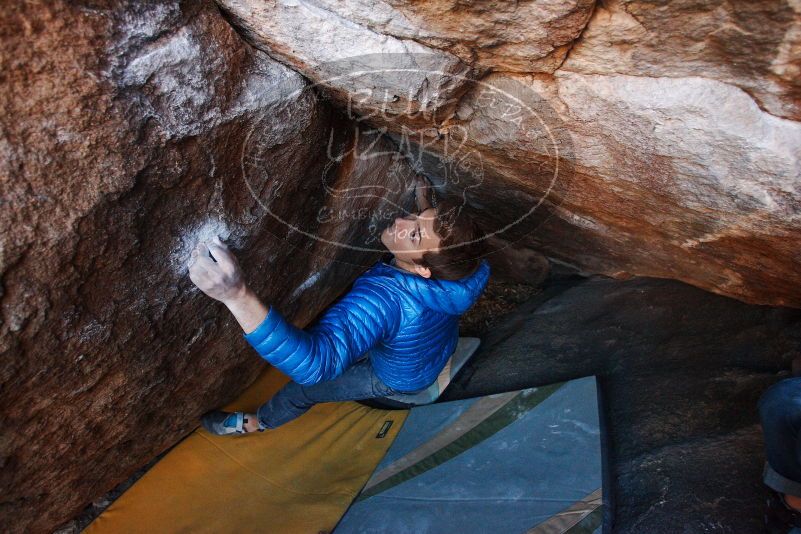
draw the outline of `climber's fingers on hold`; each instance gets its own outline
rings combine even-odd
[[[209,249],[204,243],[200,243],[196,249],[198,253],[193,264],[202,268],[210,273],[217,271],[220,269],[217,263],[209,256]]]
[[[212,243],[217,245],[226,250],[228,250],[228,245],[221,241],[221,240],[218,236],[214,236],[212,240]]]
[[[195,249],[193,249],[190,254],[190,257],[188,263],[187,261],[187,266],[190,270],[196,261],[198,256],[198,251]]]
[[[218,238],[211,241],[200,242],[191,253],[191,262],[189,266],[189,273],[191,281],[206,295],[217,300],[223,301],[241,294],[244,282],[235,257]]]
[[[208,243],[208,247],[214,257],[224,272],[229,273],[234,273],[239,269],[235,258],[226,246],[216,237],[213,242]]]
[[[209,275],[208,271],[201,266],[196,262],[189,267],[189,275],[190,279],[197,287],[202,289],[208,285],[209,281]]]

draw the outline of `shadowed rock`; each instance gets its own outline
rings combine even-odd
[[[335,101],[374,126],[386,129],[401,147],[406,147],[411,162],[450,192],[467,190],[466,207],[490,231],[505,229],[496,237],[545,252],[548,257],[583,271],[624,278],[641,275],[678,279],[705,289],[754,303],[801,307],[801,189],[801,126],[798,122],[801,15],[793,5],[777,0],[743,4],[622,1],[593,6],[585,2],[525,2],[491,9],[452,2],[413,3],[317,2],[264,2],[248,0],[218,0],[227,14],[252,43],[325,87]],[[372,70],[384,70],[385,76],[338,76],[366,58]]]
[[[483,339],[481,347],[443,395],[442,401],[473,397],[553,383],[589,375],[598,375],[602,390],[608,427],[616,533],[730,532],[763,533],[762,518],[765,490],[760,481],[764,455],[756,405],[759,396],[772,384],[788,374],[789,365],[801,346],[801,310],[750,305],[708,293],[675,281],[644,278],[621,281],[599,277],[576,279],[546,282],[543,292],[501,319]]]

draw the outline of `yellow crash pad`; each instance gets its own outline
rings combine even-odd
[[[317,404],[302,416],[274,430],[238,436],[214,436],[200,427],[177,445],[83,531],[88,534],[159,533],[312,533],[330,532],[368,479],[394,440],[408,413],[404,410],[389,411],[372,409],[355,402]],[[277,369],[268,367],[240,398],[223,409],[252,412],[289,380]]]

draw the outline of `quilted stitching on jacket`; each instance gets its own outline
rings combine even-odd
[[[488,261],[482,260],[479,268],[472,275],[456,281],[427,279],[380,261],[356,279],[350,291],[331,306],[315,324],[304,331],[293,326],[272,305],[264,321],[253,331],[243,336],[260,355],[299,384],[308,385],[333,379],[366,354],[370,357],[376,374],[383,382],[398,391],[414,391],[425,387],[434,381],[457,345],[459,316],[472,306],[486,286],[490,272]]]

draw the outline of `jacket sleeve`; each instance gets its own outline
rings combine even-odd
[[[301,385],[311,385],[337,377],[379,341],[393,337],[397,332],[400,322],[400,304],[390,289],[375,283],[357,280],[351,291],[329,308],[314,326],[304,331],[292,325],[272,306],[263,322],[252,332],[243,336],[263,358]]]

